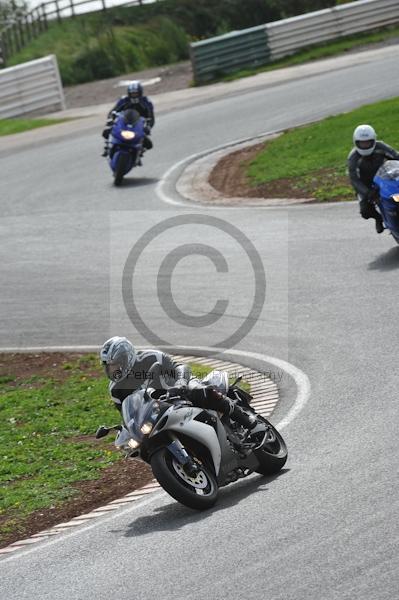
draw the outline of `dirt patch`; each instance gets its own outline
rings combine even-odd
[[[259,198],[286,198],[295,197],[312,198],[311,193],[299,192],[294,186],[294,181],[289,179],[281,179],[277,181],[265,184],[254,186],[246,173],[248,167],[251,162],[265,147],[265,143],[259,143],[239,150],[225,156],[219,161],[213,169],[210,175],[209,180],[210,185],[225,196],[230,197]]]
[[[67,503],[36,511],[27,518],[17,523],[12,532],[2,535],[0,541],[0,549],[12,543],[26,538],[64,522],[68,521],[74,517],[87,513],[127,494],[145,485],[154,478],[150,467],[143,463],[132,460],[122,460],[103,470],[101,478],[96,480],[79,482],[71,486],[78,491],[77,496],[70,499]],[[4,520],[0,518],[0,526]]]
[[[143,486],[153,479],[153,474],[149,466],[142,462],[122,459],[101,471],[101,477],[95,480],[78,482],[72,485],[78,492],[76,496],[70,499],[65,503],[36,511],[27,518],[17,523],[10,534],[2,534],[0,541],[0,548],[40,532],[79,515],[86,513],[111,501],[119,498]],[[18,385],[18,382],[34,376],[39,378],[50,377],[57,381],[64,381],[71,373],[69,365],[79,360],[79,371],[89,376],[98,376],[101,368],[96,369],[85,354],[73,353],[69,354],[61,353],[42,353],[38,354],[0,354],[0,377],[12,377],[13,381],[7,383],[7,385]],[[101,440],[96,440],[91,436],[80,436],[79,441],[84,441],[91,445],[100,445],[116,452],[112,442]],[[0,517],[0,524],[5,520]]]
[[[92,376],[100,376],[100,370],[93,367],[92,361],[88,360],[87,354],[79,353],[68,354],[56,352],[54,353],[46,353],[28,354],[20,353],[0,354],[0,377],[12,377],[13,381],[9,381],[9,385],[20,385],[21,381],[31,378],[51,378],[58,382],[64,382],[71,374],[72,363],[79,361],[79,370],[83,375]]]
[[[348,186],[348,176],[337,176],[335,169],[322,169],[314,173],[310,173],[306,182],[302,179],[299,186],[297,178],[284,178],[254,186],[252,181],[247,175],[247,170],[252,160],[265,149],[265,143],[260,143],[233,152],[220,159],[211,172],[208,181],[211,186],[227,198],[232,197],[273,199],[278,198],[303,198],[315,203],[315,189],[327,183],[331,178],[331,183],[335,186]],[[332,194],[327,201],[343,200],[338,196]]]

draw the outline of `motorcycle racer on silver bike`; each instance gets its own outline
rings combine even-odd
[[[121,412],[124,399],[143,386],[149,375],[152,366],[157,362],[160,366],[160,371],[152,375],[151,387],[163,393],[167,390],[170,396],[184,390],[187,397],[195,406],[206,409],[218,410],[249,430],[255,428],[257,424],[256,417],[248,414],[239,406],[211,385],[206,385],[193,376],[189,366],[175,363],[170,355],[155,349],[137,351],[130,341],[124,337],[114,336],[104,343],[100,352],[100,359],[106,374],[110,381],[109,391],[116,408]]]

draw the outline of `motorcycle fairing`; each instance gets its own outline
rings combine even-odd
[[[399,161],[391,160],[384,163],[377,172],[374,178],[374,183],[378,186],[380,200],[379,201],[378,206],[382,215],[385,227],[399,235],[399,203],[392,198],[399,193]]]
[[[145,135],[144,131],[145,121],[142,117],[133,125],[125,124],[123,117],[121,115],[114,124],[111,131],[110,140],[111,149],[109,156],[109,163],[112,170],[115,171],[117,166],[120,154],[122,153],[129,157],[124,172],[124,174],[128,173],[135,164],[138,156],[141,151],[143,140]],[[135,137],[130,141],[124,140],[120,133],[124,130],[129,130],[135,132]]]

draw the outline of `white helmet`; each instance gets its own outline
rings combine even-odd
[[[358,153],[363,156],[367,156],[373,153],[376,145],[376,133],[374,129],[370,125],[364,124],[358,126],[355,130],[353,136],[353,142],[356,147]]]
[[[120,381],[126,378],[133,367],[136,359],[136,351],[131,342],[124,337],[114,336],[104,343],[100,351],[100,358],[108,378],[113,381]]]

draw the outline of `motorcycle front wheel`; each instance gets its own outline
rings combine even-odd
[[[155,477],[164,490],[176,500],[188,507],[198,510],[204,510],[213,506],[217,500],[218,494],[218,486],[215,477],[209,468],[202,463],[198,472],[195,476],[189,476],[185,471],[183,467],[166,448],[161,448],[151,457],[151,467]]]
[[[129,160],[129,156],[127,154],[121,153],[120,152],[117,162],[116,167],[114,173],[114,185],[116,186],[120,186],[122,182],[123,178],[126,173]]]
[[[274,426],[270,422],[263,418],[262,419],[268,426],[268,434],[266,439],[261,448],[253,451],[259,463],[259,467],[254,470],[258,473],[265,475],[273,475],[280,471],[286,463],[288,456],[288,451],[284,439]]]

